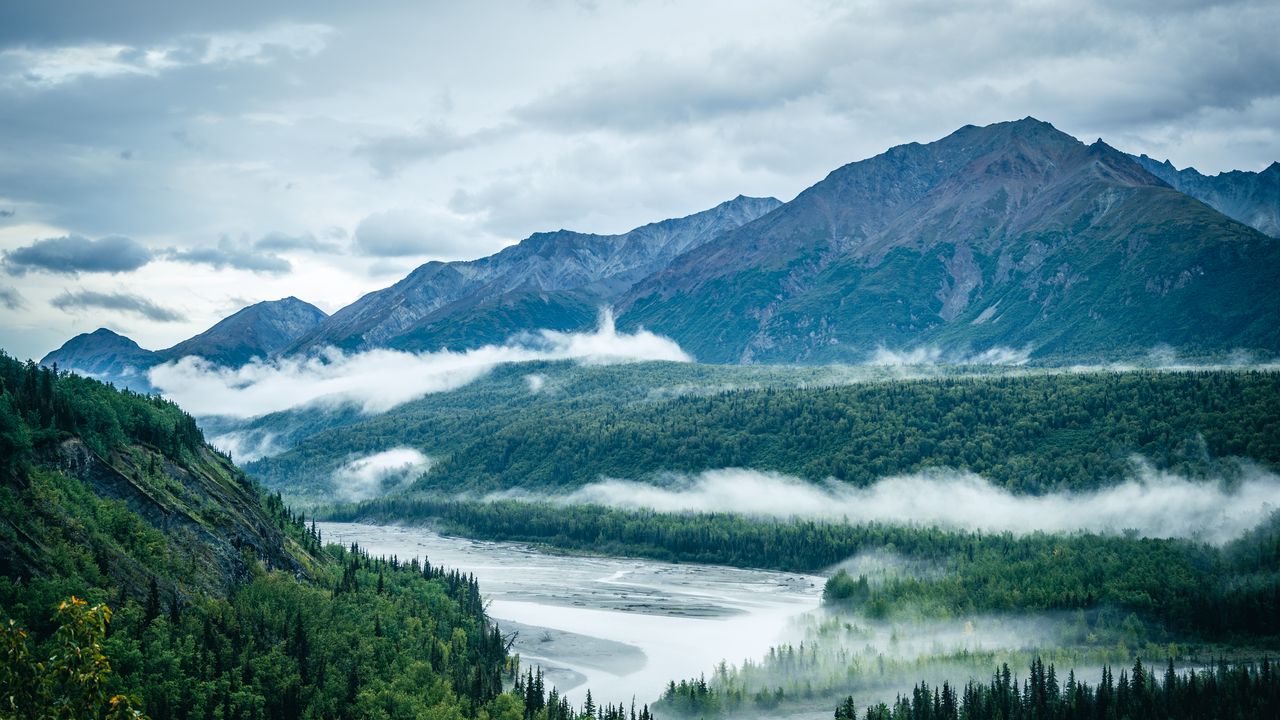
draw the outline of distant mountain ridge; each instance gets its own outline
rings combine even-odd
[[[428,262],[391,287],[368,294],[338,312],[298,340],[287,352],[294,353],[332,346],[347,350],[387,347],[414,350],[469,347],[504,340],[517,332],[536,329],[571,330],[590,326],[601,306],[683,253],[782,205],[777,199],[739,196],[710,209],[685,217],[654,222],[620,235],[596,235],[565,230],[537,233],[493,255],[473,261]]]
[[[1179,171],[1170,161],[1159,162],[1145,155],[1134,157],[1144,168],[1179,191],[1202,201],[1231,218],[1250,226],[1272,237],[1280,238],[1280,162],[1275,162],[1260,172],[1234,170],[1207,177],[1191,166]]]
[[[200,356],[218,365],[239,367],[255,357],[268,358],[328,316],[318,308],[292,296],[276,301],[265,301],[244,308],[197,335],[166,349],[153,351],[142,348],[131,339],[104,328],[74,337],[42,359],[40,364],[76,370],[140,392],[150,392],[152,388],[146,378],[146,371],[158,364],[188,356]]]

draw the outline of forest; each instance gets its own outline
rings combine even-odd
[[[604,477],[661,481],[665,475],[732,467],[778,472],[816,482],[829,478],[864,486],[884,477],[941,467],[975,472],[1000,487],[1024,494],[1093,489],[1131,476],[1136,455],[1158,467],[1188,477],[1228,477],[1238,469],[1232,458],[1244,458],[1270,468],[1280,467],[1280,373],[1245,370],[983,374],[903,380],[882,377],[853,381],[813,370],[694,370],[676,367],[664,385],[655,367],[579,367],[546,363],[537,368],[544,383],[540,392],[531,393],[525,379],[530,369],[501,371],[466,388],[429,396],[373,418],[342,410],[331,416],[313,410],[311,423],[338,423],[299,440],[292,449],[246,466],[271,488],[312,503],[332,497],[331,473],[352,457],[400,446],[415,447],[434,461],[415,489],[448,494],[518,488],[529,490],[572,489]],[[264,419],[259,431],[281,432],[299,417]]]
[[[1178,670],[1171,659],[1160,674],[1137,659],[1131,668],[1121,669],[1118,676],[1110,666],[1103,666],[1096,687],[1077,677],[1073,670],[1060,677],[1053,664],[1034,658],[1021,682],[1005,663],[994,671],[987,682],[971,681],[958,688],[945,681],[933,687],[923,681],[891,703],[875,703],[860,711],[855,696],[848,696],[834,709],[834,720],[1104,720],[1108,718],[1128,718],[1132,720],[1204,720],[1238,718],[1271,718],[1280,713],[1280,674],[1268,659],[1257,664],[1220,661],[1206,668]],[[662,699],[662,706],[682,716],[715,716],[725,714],[724,698],[702,680],[670,684]],[[778,694],[763,693],[754,699],[752,710],[776,707]]]
[[[1131,718],[1169,703],[1164,687],[1214,718],[1267,711],[1275,700],[1271,665],[1234,665],[1179,674],[1172,685],[1143,677],[1138,695],[1132,673],[1094,686],[1052,682],[934,685],[913,662],[845,656],[841,637],[862,638],[873,627],[967,620],[982,615],[1067,614],[1061,650],[1049,660],[1123,662],[1133,653],[1176,647],[1273,648],[1280,635],[1280,515],[1226,545],[1119,534],[980,533],[920,526],[761,519],[727,513],[677,514],[509,500],[486,502],[409,494],[329,509],[326,518],[420,522],[469,537],[521,541],[567,550],[806,572],[825,571],[867,554],[887,557],[896,569],[870,578],[841,570],[831,574],[823,598],[830,620],[801,647],[780,646],[757,664],[717,669],[711,680],[675,680],[657,707],[570,700],[524,667],[489,620],[475,579],[429,563],[371,556],[360,547],[326,544],[317,525],[208,446],[196,422],[170,402],[0,356],[0,622],[4,718],[44,717],[60,697],[62,717],[240,718],[409,717],[641,720],[678,709],[711,716],[736,708],[760,712],[797,697],[819,702],[841,688],[850,667],[887,667],[917,683],[916,692],[860,713],[852,698],[840,717],[1006,717],[1092,717],[1123,706]],[[892,392],[889,385],[747,391],[651,400],[730,413],[735,402],[763,401],[775,420],[789,414],[825,425],[835,421],[814,398],[859,414],[855,404],[904,394],[949,416],[962,411],[948,404],[990,398],[990,428],[998,428],[994,408],[1040,409],[1049,424],[1088,426],[1065,410],[1099,403],[1135,423],[1128,436],[1171,449],[1162,460],[1191,475],[1222,472],[1218,459],[1239,451],[1266,457],[1276,430],[1268,375],[1243,372],[1179,374],[1139,373],[1132,377],[1066,376],[1067,383],[1041,386],[1035,377],[910,381]],[[1150,400],[1170,414],[1148,418],[1134,408]],[[1215,434],[1211,421],[1249,430],[1239,437]],[[1033,696],[1085,698],[1044,709]],[[964,668],[1007,657],[968,652]],[[1049,416],[1052,402],[1065,403],[1061,420]],[[601,412],[592,401],[581,412]]]
[[[503,692],[504,677],[516,671],[503,637],[489,624],[475,580],[443,568],[372,557],[357,547],[324,546],[314,528],[204,445],[196,423],[170,402],[116,390],[99,382],[0,357],[0,622],[0,718],[150,717],[155,718],[523,718],[517,698]]]

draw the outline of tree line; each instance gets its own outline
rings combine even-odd
[[[1280,717],[1280,679],[1272,662],[1228,664],[1224,661],[1209,669],[1178,671],[1170,659],[1161,677],[1137,659],[1131,670],[1121,670],[1117,678],[1111,668],[1104,667],[1096,687],[1077,680],[1072,670],[1060,681],[1052,664],[1047,665],[1038,659],[1031,663],[1028,676],[1019,684],[1006,663],[986,683],[968,682],[962,690],[945,683],[940,687],[918,683],[908,695],[899,696],[893,704],[873,704],[860,715],[853,697],[849,696],[834,711],[835,720],[1079,720],[1203,720]]]
[[[572,488],[606,477],[646,479],[665,473],[692,473],[723,467],[748,467],[817,481],[830,478],[864,486],[886,476],[942,467],[973,471],[1003,488],[1028,493],[1094,489],[1132,475],[1131,457],[1141,454],[1157,467],[1192,477],[1230,477],[1237,469],[1227,458],[1244,457],[1271,467],[1280,466],[1280,373],[1257,371],[1154,372],[1148,371],[992,376],[867,382],[825,387],[753,387],[648,395],[630,390],[628,370],[562,369],[555,378],[573,387],[531,396],[519,376],[478,382],[475,386],[425,398],[383,415],[320,431],[287,452],[249,465],[270,487],[289,493],[329,491],[328,474],[350,456],[401,445],[416,447],[437,461],[418,488],[450,493],[465,490]],[[601,378],[623,385],[601,386]],[[637,369],[645,383],[655,381]]]

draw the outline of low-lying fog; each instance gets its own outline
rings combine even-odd
[[[733,512],[760,517],[832,519],[858,523],[906,523],[947,528],[1018,533],[1091,531],[1120,532],[1131,530],[1150,538],[1193,538],[1221,545],[1258,525],[1280,507],[1280,475],[1243,463],[1231,482],[1194,480],[1156,469],[1137,461],[1134,475],[1123,482],[1094,491],[1029,495],[1012,493],[973,473],[943,470],[885,478],[865,488],[832,480],[820,484],[784,475],[745,469],[718,469],[689,476],[671,475],[652,483],[608,478],[563,495],[549,496],[510,491],[489,495],[488,499],[531,499],[668,512]]]
[[[475,541],[441,536],[426,529],[349,523],[318,523],[326,542],[356,543],[374,555],[395,556],[404,561],[416,557],[476,575],[490,612],[506,633],[519,632],[514,647],[526,666],[541,665],[549,680],[580,705],[589,686],[596,701],[649,703],[658,698],[667,681],[708,673],[721,661],[763,656],[771,645],[791,640],[792,620],[818,607],[823,578],[798,574],[615,558],[550,555],[520,544]]]

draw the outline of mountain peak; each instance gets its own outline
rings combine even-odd
[[[73,342],[79,338],[117,339],[131,345],[137,346],[137,343],[125,336],[105,327],[100,327],[90,333],[85,333],[77,336],[68,342]]]
[[[316,327],[328,317],[326,313],[306,302],[291,296],[279,300],[265,301],[245,307],[199,334],[158,353],[166,359],[177,359],[191,355],[199,356],[216,363],[229,366],[240,366],[255,358],[270,357]]]
[[[40,364],[47,366],[55,366],[111,380],[122,386],[141,392],[147,392],[151,390],[145,378],[145,370],[159,362],[156,354],[139,346],[134,340],[104,327],[100,327],[92,332],[79,334],[42,358]]]

